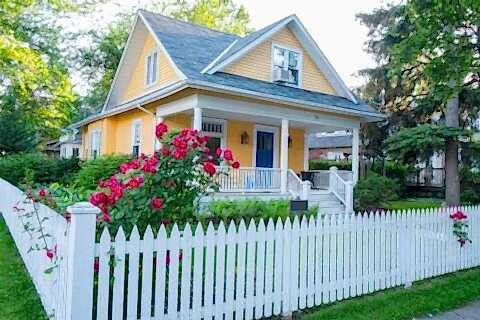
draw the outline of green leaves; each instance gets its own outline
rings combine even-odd
[[[446,141],[449,139],[457,140],[461,138],[466,138],[469,136],[467,131],[462,129],[443,126],[431,125],[420,125],[413,128],[404,128],[395,133],[385,141],[385,151],[391,158],[409,163],[415,163],[419,160],[425,160],[432,156],[435,151],[442,151],[445,149]]]

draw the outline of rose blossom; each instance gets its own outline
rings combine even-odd
[[[216,169],[213,163],[209,161],[205,161],[207,162],[204,162],[203,167],[204,171],[211,176],[212,176],[216,173]]]
[[[238,161],[234,161],[232,164],[232,168],[237,169],[240,167],[240,163]]]
[[[233,159],[233,154],[231,150],[230,149],[226,149],[224,152],[224,159],[230,161],[234,160]]]
[[[160,198],[156,197],[155,197],[151,199],[150,204],[153,209],[158,210],[162,208],[164,204],[164,200]]]
[[[162,137],[168,130],[168,126],[164,123],[162,122],[157,125],[155,129],[155,134],[158,139],[162,138]]]
[[[46,190],[43,188],[39,190],[38,195],[41,197],[45,197],[46,195]]]
[[[219,157],[222,155],[222,150],[220,147],[216,149],[216,156]]]

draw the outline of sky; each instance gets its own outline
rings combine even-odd
[[[342,78],[350,88],[356,87],[362,84],[364,80],[356,75],[356,71],[376,65],[373,58],[362,50],[367,39],[367,28],[361,25],[355,16],[359,12],[370,12],[375,8],[386,5],[386,1],[380,0],[296,0],[292,1],[276,0],[233,0],[239,4],[243,4],[250,15],[252,27],[257,30],[282,18],[291,14],[296,14],[300,19]],[[102,6],[93,17],[83,18],[70,26],[76,28],[90,28],[94,27],[101,28],[114,18],[115,14],[133,7],[148,8],[150,1],[146,0],[114,0]]]

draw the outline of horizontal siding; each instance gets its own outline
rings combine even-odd
[[[313,60],[291,31],[286,27],[279,31],[273,36],[248,53],[239,60],[226,67],[223,71],[227,73],[239,75],[255,79],[271,82],[271,70],[272,66],[271,55],[271,51],[272,43],[300,49],[302,52],[302,85],[304,89],[331,94],[336,94],[336,92],[323,74],[318,68]]]

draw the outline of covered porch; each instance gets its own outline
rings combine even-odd
[[[203,94],[196,94],[158,107],[156,111],[156,123],[164,121],[172,126],[190,126],[205,133],[211,137],[211,149],[218,147],[231,149],[241,164],[241,168],[218,177],[221,193],[230,194],[255,195],[276,194],[293,199],[311,200],[318,194],[332,193],[346,208],[352,206],[352,187],[358,178],[359,121],[351,117],[322,112],[305,110],[297,108]],[[353,134],[352,168],[351,172],[341,172],[334,169],[323,171],[313,171],[309,173],[315,177],[315,181],[303,181],[300,173],[309,171],[308,162],[308,135],[312,133],[337,130],[351,130]]]

